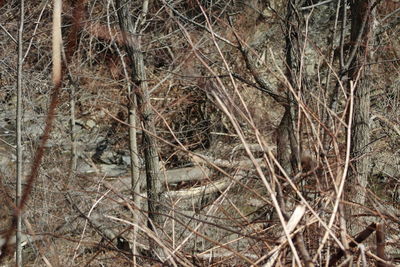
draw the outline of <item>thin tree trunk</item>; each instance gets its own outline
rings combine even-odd
[[[161,189],[160,170],[160,165],[158,157],[156,140],[153,136],[156,132],[154,124],[154,115],[151,107],[146,74],[145,69],[141,44],[141,33],[140,28],[143,24],[147,10],[148,1],[144,1],[142,7],[142,14],[138,16],[139,20],[133,26],[132,18],[129,14],[130,6],[131,1],[125,0],[117,0],[116,5],[121,31],[122,31],[128,56],[131,62],[131,77],[133,84],[133,89],[136,94],[139,111],[139,116],[141,120],[144,146],[144,156],[146,172],[146,178],[148,202],[149,222],[149,226],[154,230],[154,225],[161,223],[161,217],[159,213],[160,201],[159,201]],[[134,182],[135,187],[138,187],[140,183]]]
[[[299,140],[296,140],[294,132],[295,132],[294,118],[295,116],[294,106],[292,103],[292,92],[288,89],[286,93],[287,97],[287,104],[285,107],[285,112],[279,125],[277,131],[277,157],[278,161],[289,177],[295,172],[297,172],[300,160]],[[288,80],[293,88],[297,88],[295,79],[298,72],[296,65],[299,66],[298,62],[294,62],[297,60],[294,43],[298,43],[298,40],[292,37],[297,35],[295,27],[296,23],[294,13],[295,13],[296,1],[292,0],[287,1],[286,28],[286,59],[286,75]],[[314,266],[306,245],[304,239],[303,235],[300,231],[295,237],[296,247],[302,258],[304,266],[310,267]],[[286,207],[288,206],[284,197],[282,190],[278,184],[277,189],[277,196],[283,213],[286,220],[289,220],[289,214]]]
[[[128,110],[129,114],[129,126],[130,124],[129,133],[129,140],[130,156],[131,166],[130,170],[131,174],[131,190],[132,198],[136,206],[140,208],[141,203],[140,194],[140,186],[141,184],[139,163],[137,141],[137,122],[136,120],[137,100],[135,95],[130,89],[128,93],[129,95],[129,106]]]
[[[18,57],[17,90],[16,125],[16,135],[17,157],[16,189],[16,207],[19,207],[22,193],[22,179],[23,171],[22,169],[23,165],[23,161],[22,128],[22,76],[23,54],[23,43],[24,9],[24,0],[20,0],[20,23],[18,33]],[[22,266],[22,252],[21,235],[22,225],[21,220],[22,214],[18,210],[14,211],[17,213],[16,220],[16,266]]]
[[[70,169],[70,178],[74,177],[76,171],[77,165],[77,156],[76,141],[75,120],[75,93],[76,93],[74,85],[72,85],[70,89],[70,128],[71,148]]]

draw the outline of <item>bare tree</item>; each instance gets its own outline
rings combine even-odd
[[[147,0],[142,2],[142,8],[134,25],[130,13],[131,1],[121,0],[117,0],[116,4],[119,22],[122,33],[125,43],[126,50],[131,63],[131,79],[133,84],[133,88],[138,104],[139,115],[142,125],[144,158],[146,170],[146,178],[149,219],[149,227],[153,229],[161,222],[159,212],[161,187],[160,172],[160,165],[158,156],[156,139],[154,137],[156,133],[154,122],[154,114],[151,106],[146,73],[143,56],[142,37],[149,3]],[[130,121],[134,122],[132,111],[135,107],[135,98],[130,94],[129,99]],[[134,192],[138,192],[140,185],[140,181],[135,181],[131,183],[135,186]],[[130,133],[131,145],[134,141],[132,132],[137,129],[131,128]],[[132,161],[132,165],[138,163]]]
[[[32,36],[24,46],[24,88],[36,88],[22,93],[24,99],[25,159],[34,162],[15,213],[23,212],[24,231],[21,239],[34,247],[23,260],[28,263],[42,261],[49,266],[70,263],[77,265],[134,265],[169,264],[173,266],[233,265],[270,266],[327,266],[357,262],[392,266],[390,261],[400,246],[395,241],[399,232],[396,203],[387,192],[397,187],[397,171],[370,176],[365,170],[377,162],[376,157],[383,150],[395,158],[398,145],[398,95],[392,85],[399,67],[393,56],[399,52],[393,33],[399,29],[386,30],[387,25],[393,25],[398,2],[387,0],[385,6],[377,4],[383,1],[329,0],[179,1],[78,0],[64,1],[62,29],[67,37],[63,70],[60,75],[59,38],[54,43],[54,93],[51,99],[46,98],[49,87],[45,86],[51,64],[50,33],[46,27],[52,23],[46,0],[40,6],[25,2],[25,11],[24,36]],[[15,79],[17,55],[11,55],[19,43],[12,35],[17,32],[19,6],[12,2],[0,5],[0,34],[2,38],[0,68],[0,103],[0,198],[13,202],[14,176],[3,165],[14,167],[12,159],[6,159],[10,145],[6,134],[15,129],[14,125],[4,123],[14,112],[8,92],[22,82]],[[3,260],[5,248],[13,246],[18,213],[12,217],[13,203],[6,212],[0,202],[0,230],[11,224],[2,218],[14,218],[10,230],[0,234]],[[373,48],[385,46],[375,52],[376,62],[371,61],[372,26],[370,13],[374,8],[381,35],[375,39]],[[368,105],[370,89],[380,90],[381,107],[377,108],[373,97]],[[54,37],[61,37],[58,12],[54,17]],[[138,149],[144,156],[145,169],[138,168]],[[62,74],[70,76],[65,86],[78,90],[62,90]],[[50,103],[49,114],[44,124],[34,117],[43,116]],[[357,215],[368,216],[368,228],[355,223],[366,222]],[[69,139],[68,121],[74,126]],[[38,149],[30,159],[30,147]],[[53,121],[57,124],[49,140]],[[36,130],[38,126],[46,128],[43,133]],[[382,105],[387,102],[394,113]],[[363,230],[357,235],[352,234],[353,230]],[[77,146],[69,150],[70,141]],[[378,239],[370,238],[375,231]],[[71,164],[65,159],[71,155]]]

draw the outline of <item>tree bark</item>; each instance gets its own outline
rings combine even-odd
[[[151,107],[146,74],[141,43],[141,32],[140,28],[144,21],[148,1],[143,1],[142,12],[135,24],[132,23],[132,18],[129,14],[131,3],[129,0],[116,0],[117,11],[120,27],[122,32],[126,50],[131,63],[131,79],[133,83],[133,89],[137,98],[140,119],[142,124],[143,144],[146,173],[147,195],[148,197],[149,227],[155,231],[154,227],[162,222],[159,210],[160,208],[160,193],[161,189],[160,170],[160,165],[157,150],[157,144],[154,136],[156,132],[154,124],[154,114]],[[135,186],[139,186],[141,182],[133,183]]]
[[[351,29],[351,38],[352,50],[351,54],[355,55],[350,65],[350,80],[357,83],[354,96],[353,125],[351,143],[351,156],[354,161],[352,171],[350,172],[351,184],[356,185],[353,189],[351,195],[353,201],[362,205],[365,203],[366,193],[365,189],[369,172],[369,150],[368,146],[370,141],[369,121],[370,117],[370,81],[367,63],[370,56],[370,52],[368,48],[372,33],[372,15],[371,11],[372,1],[358,0],[351,1],[351,14],[352,18]]]

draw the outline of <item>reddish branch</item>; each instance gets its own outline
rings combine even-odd
[[[64,75],[65,69],[61,69],[61,62],[59,62],[59,66],[55,66],[60,72],[53,74],[54,80],[53,79],[54,86],[52,92],[50,104],[45,123],[45,128],[38,147],[34,155],[29,176],[27,178],[27,183],[24,189],[19,205],[15,209],[11,226],[6,232],[4,237],[5,243],[1,249],[0,262],[3,260],[6,255],[11,238],[15,233],[17,220],[26,205],[33,187],[33,185],[38,175],[40,166],[43,159],[46,145],[50,137],[51,131],[52,130],[58,104],[58,101]],[[82,0],[74,1],[74,19],[74,25],[80,25],[82,17],[80,14],[83,7]],[[67,56],[67,62],[69,61],[76,47],[76,42],[71,42],[66,46]],[[77,35],[72,31],[76,39]],[[57,64],[55,61],[54,64]]]

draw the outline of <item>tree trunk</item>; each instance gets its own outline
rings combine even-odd
[[[362,205],[365,203],[365,188],[367,185],[367,181],[369,170],[369,151],[368,147],[370,140],[369,124],[370,114],[370,81],[368,71],[369,67],[366,64],[370,56],[370,52],[368,48],[372,33],[372,21],[371,6],[373,1],[355,0],[351,4],[351,14],[352,18],[351,31],[351,43],[355,52],[355,56],[350,66],[350,78],[353,82],[357,81],[357,85],[355,89],[354,96],[353,124],[351,143],[351,156],[354,161],[352,171],[350,172],[351,182],[353,190],[351,194],[352,200]]]
[[[143,58],[143,54],[141,44],[141,32],[139,28],[144,24],[140,19],[144,19],[147,0],[143,2],[143,9],[138,21],[133,26],[132,18],[129,14],[131,1],[125,0],[117,0],[116,4],[120,27],[123,34],[126,50],[131,62],[131,77],[133,84],[133,90],[136,94],[138,105],[140,118],[142,125],[142,130],[144,145],[144,156],[146,171],[147,192],[148,198],[149,226],[155,231],[154,227],[161,222],[161,217],[159,212],[160,202],[159,200],[161,188],[160,171],[160,166],[158,157],[156,141],[153,136],[155,135],[154,116],[150,103],[147,80]],[[134,183],[137,187],[141,183]]]
[[[285,107],[285,112],[279,125],[277,131],[277,160],[290,178],[293,174],[297,172],[300,160],[300,148],[299,150],[300,140],[296,140],[294,120],[295,116],[295,107],[292,102],[293,98],[292,93],[288,87],[286,94],[287,96],[287,104]],[[296,90],[298,87],[296,80],[300,77],[296,76],[299,72],[299,65],[297,52],[299,51],[295,45],[299,45],[298,28],[295,27],[300,23],[294,15],[297,11],[296,8],[299,3],[294,0],[289,0],[287,3],[286,24],[285,53],[286,76],[291,86]],[[295,243],[297,250],[301,256],[304,266],[310,267],[314,266],[304,239],[302,232],[299,232],[295,237]],[[283,196],[282,190],[278,184],[276,189],[277,191],[277,196],[283,215],[287,221],[290,217],[287,207],[292,205]]]

